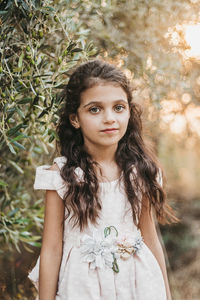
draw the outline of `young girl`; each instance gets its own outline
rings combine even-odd
[[[94,60],[86,63],[78,67],[71,76],[65,90],[65,105],[62,111],[57,130],[59,138],[60,157],[55,158],[53,166],[45,165],[39,166],[36,170],[34,188],[46,190],[44,227],[41,254],[36,266],[29,275],[30,279],[39,287],[39,300],[170,300],[171,298],[163,252],[158,239],[152,214],[153,208],[160,221],[165,222],[173,216],[166,204],[162,184],[161,170],[146,147],[142,138],[142,128],[139,107],[133,102],[129,83],[125,75],[113,66],[102,61]]]

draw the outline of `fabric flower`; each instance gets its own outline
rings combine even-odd
[[[113,267],[114,258],[118,258],[120,256],[117,254],[118,248],[116,244],[116,240],[117,239],[110,235],[109,234],[106,238],[102,235],[104,234],[99,231],[95,230],[94,229],[92,237],[86,234],[82,237],[81,242],[80,250],[81,250],[82,257],[82,261],[90,263],[90,267],[91,269],[95,269],[96,267],[103,268],[107,266],[111,268]]]
[[[82,257],[82,261],[90,264],[90,268],[94,269],[97,267],[102,269],[106,266],[111,267],[115,273],[119,272],[119,268],[118,266],[117,259],[120,258],[126,260],[129,258],[141,249],[143,240],[139,229],[134,237],[132,232],[127,232],[123,233],[120,237],[117,230],[114,226],[109,226],[104,229],[104,232],[95,229],[92,236],[85,234],[81,239],[80,249]]]
[[[143,240],[139,231],[138,231],[136,236],[134,237],[130,234],[132,233],[127,233],[122,236],[118,238],[117,242],[118,248],[118,253],[120,254],[120,258],[127,260],[132,255],[133,255],[141,249]]]

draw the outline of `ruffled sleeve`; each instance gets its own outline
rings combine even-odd
[[[62,179],[61,175],[59,170],[50,170],[48,169],[52,166],[48,165],[43,165],[36,168],[36,173],[35,177],[34,186],[33,186],[35,190],[56,190],[59,196],[63,199],[65,193],[67,188],[66,182]],[[63,165],[64,165],[66,161],[66,157],[57,157],[52,161],[58,165],[59,169],[61,169]]]

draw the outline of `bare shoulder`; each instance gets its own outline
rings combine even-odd
[[[55,163],[47,170],[59,171],[60,170],[57,164]]]

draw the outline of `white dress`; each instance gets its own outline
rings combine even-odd
[[[81,234],[78,228],[72,229],[71,223],[65,220],[63,243],[63,253],[59,276],[58,288],[55,300],[166,300],[166,294],[164,282],[160,267],[156,259],[150,250],[142,240],[140,232],[134,224],[132,218],[131,206],[128,201],[121,181],[117,180],[110,182],[99,183],[100,187],[100,198],[102,205],[101,215],[96,226],[90,224]],[[34,189],[55,190],[62,199],[67,187],[60,175],[60,171],[46,170],[51,166],[47,165],[37,167],[35,180]],[[39,269],[39,258],[36,265],[30,273],[29,277],[36,286],[38,285]],[[65,162],[65,157],[58,157],[53,160],[61,168]],[[82,170],[78,168],[75,170],[79,180],[82,180]],[[118,262],[114,271],[112,267],[114,262]]]

